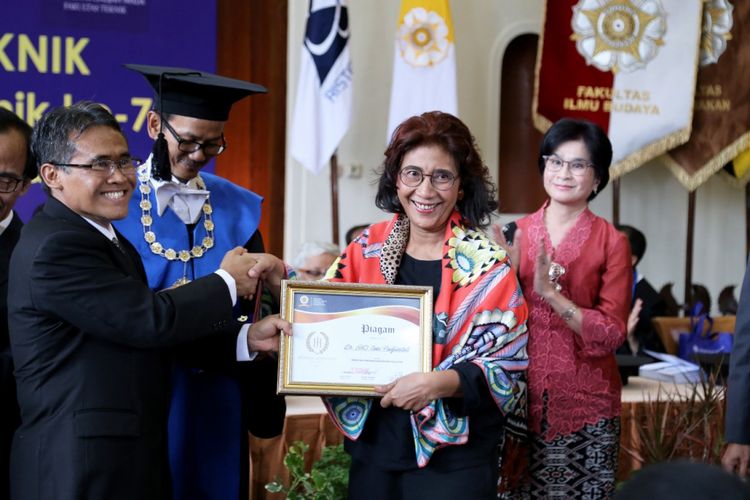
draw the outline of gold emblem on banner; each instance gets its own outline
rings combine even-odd
[[[585,59],[587,63],[603,71],[621,72],[630,72],[644,67],[656,56],[659,46],[664,44],[663,38],[666,32],[666,14],[658,0],[607,0],[600,2],[597,7],[584,7],[591,2],[582,0],[574,7],[571,22],[573,33],[571,39],[575,41],[577,50]]]
[[[434,11],[428,11],[421,7],[417,7],[406,13],[402,24],[398,27],[397,42],[401,56],[406,63],[415,67],[425,67],[437,64],[447,57],[451,38],[450,29],[444,18],[438,13]]]
[[[701,37],[700,60],[700,66],[705,66],[716,63],[727,48],[728,40],[732,39],[731,30],[733,26],[733,5],[727,0],[711,0],[704,6],[703,23]]]

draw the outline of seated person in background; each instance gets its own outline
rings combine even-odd
[[[616,225],[617,229],[627,236],[631,250],[631,259],[633,267],[633,301],[627,324],[627,339],[617,350],[617,354],[635,354],[644,349],[660,352],[666,352],[663,345],[651,322],[652,317],[666,315],[665,305],[659,294],[645,278],[637,272],[637,266],[645,254],[646,246],[646,239],[643,233],[634,227],[626,225]]]
[[[352,227],[346,232],[345,239],[347,245],[353,241],[363,233],[366,228],[370,225],[364,224],[362,225],[357,225]]]
[[[336,259],[339,255],[340,251],[338,246],[330,243],[312,242],[306,242],[302,247],[300,251],[294,259],[293,264],[298,278],[302,280],[319,280],[323,277],[330,266]]]

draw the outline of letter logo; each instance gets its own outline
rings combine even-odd
[[[325,333],[318,331],[314,331],[309,334],[306,340],[306,344],[307,350],[315,354],[322,354],[327,350],[329,345],[329,341],[328,337]]]

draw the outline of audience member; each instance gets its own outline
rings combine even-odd
[[[15,379],[13,375],[13,365],[9,342],[7,305],[8,273],[11,254],[19,238],[23,223],[13,210],[16,200],[27,191],[31,182],[37,175],[36,163],[30,151],[30,143],[31,127],[12,112],[0,107],[0,498],[9,498],[9,464],[10,448],[13,434],[20,422],[20,418],[16,395]]]
[[[369,226],[367,223],[363,225],[356,225],[352,227],[346,232],[345,237],[346,243],[347,245],[353,241],[363,233]]]
[[[375,205],[395,215],[390,220],[372,225],[363,236],[350,244],[327,276],[334,282],[419,285],[432,286],[434,291],[433,372],[409,373],[377,389],[383,398],[326,398],[326,405],[332,418],[346,436],[345,449],[353,456],[349,477],[349,499],[469,498],[485,499],[496,498],[498,444],[510,426],[520,433],[525,429],[526,307],[516,275],[510,270],[506,253],[479,231],[497,205],[489,172],[478,153],[470,130],[456,117],[438,111],[408,118],[394,132],[386,152]]]
[[[703,463],[695,463],[684,461],[677,461],[650,465],[634,474],[631,479],[627,480],[615,495],[614,500],[642,500],[646,499],[663,500],[746,500],[750,498],[750,488],[747,484],[716,466]]]
[[[128,217],[114,224],[134,245],[141,255],[151,288],[157,291],[180,285],[209,274],[218,266],[224,253],[233,247],[242,246],[250,252],[264,252],[264,246],[259,227],[262,201],[258,195],[215,175],[201,170],[227,147],[224,131],[233,103],[251,94],[266,92],[262,86],[194,70],[138,65],[126,65],[145,76],[155,92],[155,109],[147,113],[148,136],[156,140],[153,153],[138,172],[139,195],[132,197]],[[179,356],[174,371],[169,423],[169,444],[174,500],[188,500],[199,497],[203,500],[247,499],[249,484],[248,431],[259,437],[271,437],[282,432],[285,409],[284,397],[276,395],[276,360],[268,357],[248,362],[233,362],[236,350],[229,344],[226,351],[228,362],[208,365],[205,357]],[[240,300],[235,310],[236,317],[246,316],[253,320],[255,301]]]
[[[617,225],[616,228],[626,236],[630,245],[633,274],[633,287],[631,311],[627,323],[627,340],[618,348],[617,352],[623,354],[636,354],[646,349],[659,352],[665,352],[664,347],[651,321],[652,317],[665,315],[665,306],[659,294],[648,281],[638,272],[637,267],[644,255],[647,245],[645,235],[633,226],[625,225]]]
[[[306,280],[320,280],[338,256],[340,251],[339,247],[333,244],[317,242],[306,242],[302,247],[300,251],[293,260],[293,265],[299,279]]]
[[[131,195],[135,189],[137,160],[130,155],[127,143],[115,118],[99,104],[83,102],[49,111],[35,126],[31,143],[45,189],[50,195],[43,209],[25,227],[10,263],[8,315],[22,422],[14,437],[11,458],[11,499],[28,500],[100,498],[110,500],[162,500],[170,497],[166,429],[170,387],[170,356],[165,349],[203,338],[208,346],[217,343],[237,345],[241,325],[233,319],[232,309],[237,297],[252,293],[258,284],[248,271],[257,261],[241,247],[226,252],[217,271],[178,288],[156,292],[148,289],[145,271],[137,251],[110,223],[126,216]],[[277,350],[279,327],[291,334],[290,324],[272,316],[250,326],[244,347],[251,351]]]
[[[619,447],[621,382],[613,352],[626,338],[626,324],[632,293],[632,268],[627,239],[608,222],[592,213],[587,204],[607,185],[612,152],[610,141],[597,125],[583,120],[563,119],[553,125],[543,137],[538,162],[548,199],[538,211],[519,220],[510,251],[512,261],[517,267],[523,289],[529,305],[529,417],[532,442],[530,480],[511,496],[541,498],[609,498],[614,492]]]

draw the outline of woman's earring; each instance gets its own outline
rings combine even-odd
[[[462,200],[464,196],[464,192],[462,188],[461,190],[459,190],[457,198],[458,200]]]

